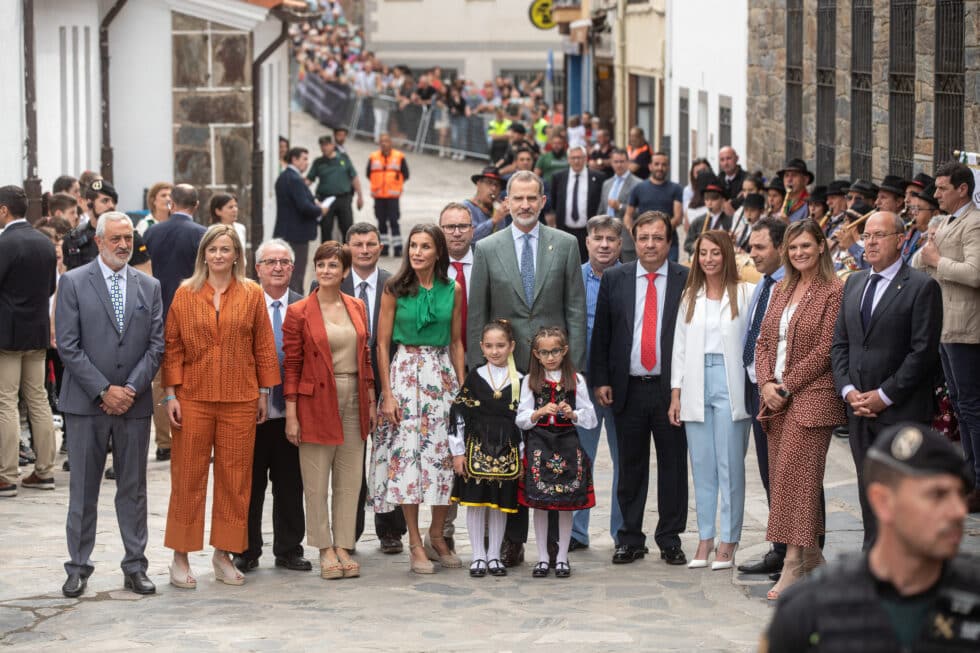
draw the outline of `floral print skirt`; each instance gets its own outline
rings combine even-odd
[[[393,395],[402,413],[400,424],[395,425],[382,419],[372,435],[372,449],[368,485],[375,513],[390,512],[401,504],[449,505],[454,476],[448,433],[450,407],[458,391],[458,381],[450,360],[447,347],[398,345],[390,370],[390,381]]]

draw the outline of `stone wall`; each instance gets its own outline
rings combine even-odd
[[[173,11],[172,19],[173,59],[174,183],[189,183],[197,187],[202,199],[197,219],[208,224],[208,205],[211,195],[217,191],[237,194],[240,209],[239,221],[249,226],[250,160],[251,155],[252,101],[251,70],[252,46],[250,33]]]
[[[785,163],[785,0],[749,0],[747,167],[771,174]],[[914,171],[932,172],[934,152],[934,100],[935,0],[925,0],[918,3],[916,11],[916,104],[914,150]],[[888,171],[888,114],[889,30],[890,16],[888,0],[874,0],[873,108],[872,115],[874,142],[872,167],[875,180],[880,180]],[[852,0],[838,0],[837,5],[837,83],[835,177],[850,177],[850,100],[851,18]],[[964,137],[963,148],[980,152],[980,0],[964,0],[966,54]],[[804,0],[804,107],[803,124],[804,154],[811,169],[816,167],[816,118],[815,111],[817,0]]]

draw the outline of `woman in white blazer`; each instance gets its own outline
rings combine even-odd
[[[691,267],[675,327],[671,377],[672,394],[668,418],[676,427],[684,422],[692,466],[700,543],[689,568],[705,568],[714,545],[716,517],[720,498],[720,542],[711,566],[713,570],[731,568],[741,532],[745,489],[744,458],[747,450],[750,421],[745,402],[745,375],[742,359],[745,332],[749,323],[749,305],[754,286],[739,280],[733,245],[728,232],[713,230],[700,235],[695,245]]]

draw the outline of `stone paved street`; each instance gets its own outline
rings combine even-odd
[[[81,600],[62,598],[68,475],[57,467],[55,492],[21,489],[18,497],[0,499],[0,644],[5,650],[114,651],[150,649],[165,651],[562,651],[753,651],[772,610],[764,598],[770,583],[729,572],[669,567],[654,556],[630,565],[612,566],[613,546],[608,531],[612,467],[604,444],[595,466],[598,507],[592,511],[592,548],[572,554],[573,578],[534,580],[530,575],[532,542],[527,564],[504,578],[470,579],[465,570],[442,570],[429,577],[409,573],[407,554],[390,556],[380,554],[370,521],[356,552],[364,577],[355,580],[323,581],[315,574],[274,569],[270,549],[242,588],[215,584],[209,565],[210,550],[190,557],[200,583],[196,591],[177,590],[166,583],[171,552],[162,546],[170,482],[168,463],[148,463],[149,519],[149,575],[159,588],[156,596],[139,597],[123,590],[118,563],[123,554],[113,511],[113,482],[103,484],[94,562],[97,567]],[[442,204],[471,194],[469,175],[481,168],[479,161],[462,164],[409,153],[412,176],[402,210],[405,230],[416,221],[435,219]],[[827,557],[832,558],[860,548],[861,528],[853,465],[846,440],[833,439],[825,479],[828,515]],[[746,457],[747,496],[740,562],[765,553],[766,504],[752,447]],[[292,133],[293,142],[313,145],[321,128],[299,114]],[[964,549],[980,552],[980,518],[969,518]],[[697,537],[692,491],[684,550],[693,555]],[[457,521],[457,548],[468,566],[469,549],[462,513]],[[365,143],[350,144],[357,169],[362,170],[370,147]],[[648,502],[645,526],[651,533],[657,520],[655,491]],[[271,542],[271,493],[266,502],[265,538]],[[307,548],[307,556],[315,560],[317,551]],[[371,216],[369,204],[359,216]],[[650,488],[657,487],[653,467]]]

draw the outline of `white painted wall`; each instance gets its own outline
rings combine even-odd
[[[0,130],[0,185],[22,185],[26,174],[25,146],[26,130],[24,109],[23,64],[23,22],[20,2],[2,2],[0,6],[0,43],[6,44],[4,57],[0,58],[0,77],[4,91],[0,95],[0,115],[4,124]]]
[[[672,137],[672,178],[683,185],[687,183],[688,170],[678,171],[678,88],[688,88],[690,128],[698,131],[696,148],[692,139],[689,161],[699,156],[706,156],[717,173],[719,96],[729,96],[732,100],[732,145],[739,154],[742,167],[749,169],[752,163],[745,159],[746,136],[747,38],[747,0],[670,0],[667,7],[668,17],[667,45],[669,66],[665,102],[665,133]],[[702,91],[707,93],[707,116],[700,115],[699,95]],[[707,135],[698,126],[707,124]]]
[[[172,56],[171,15],[170,7],[158,0],[129,0],[110,26],[110,62],[111,139],[114,152],[114,184],[120,196],[120,207],[124,210],[142,209],[144,190],[156,182],[173,180]]]
[[[278,153],[278,135],[289,135],[289,108],[288,39],[262,65],[260,83],[261,107],[260,126],[263,154],[263,226],[266,240],[271,237],[276,215],[275,191],[274,184],[279,172]],[[257,58],[279,35],[281,27],[278,20],[269,18],[255,29],[253,58]],[[250,208],[245,211],[251,213]]]

